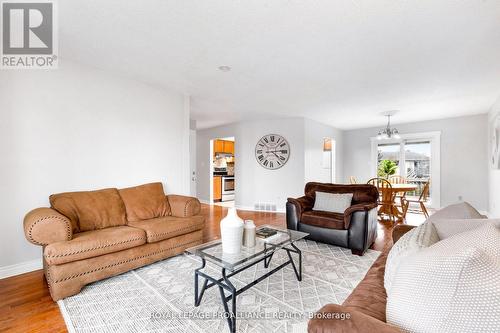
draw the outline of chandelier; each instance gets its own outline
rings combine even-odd
[[[378,140],[395,138],[393,139],[399,139],[400,137],[399,131],[395,128],[391,128],[391,124],[390,122],[391,116],[394,114],[386,114],[385,116],[388,118],[387,127],[379,131],[377,138]]]

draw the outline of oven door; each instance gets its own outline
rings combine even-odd
[[[234,193],[234,177],[222,177],[222,192],[223,194],[227,194]]]
[[[234,190],[235,186],[234,181],[234,177],[222,177],[222,201],[229,201],[234,200]]]

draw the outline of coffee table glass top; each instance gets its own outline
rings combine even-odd
[[[240,252],[236,254],[223,253],[222,248],[221,240],[219,239],[212,241],[193,247],[187,249],[186,252],[203,258],[217,265],[232,271],[240,265],[250,263],[261,258],[265,255],[299,240],[304,238],[310,234],[288,229],[281,229],[275,226],[269,225],[257,226],[257,230],[264,228],[269,228],[278,231],[276,235],[263,239],[256,237],[256,244],[253,248],[242,246]]]

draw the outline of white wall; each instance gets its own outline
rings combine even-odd
[[[0,234],[0,275],[8,271],[5,267],[41,258],[41,248],[25,241],[22,225],[24,215],[33,208],[48,205],[48,196],[52,193],[67,191],[97,189],[107,187],[121,187],[155,181],[162,181],[169,193],[186,193],[189,189],[189,178],[182,177],[184,165],[190,165],[179,153],[189,135],[189,115],[184,106],[184,96],[170,93],[138,82],[112,76],[102,72],[63,61],[57,71],[1,71],[0,76],[0,177],[1,181],[0,204],[2,215],[2,230]],[[11,272],[24,267],[20,266],[11,267]]]
[[[500,218],[500,170],[491,168],[489,163],[488,183],[489,189],[489,208],[488,212],[490,217]],[[488,116],[489,138],[491,138],[491,129],[492,131],[491,123],[493,119],[496,115],[500,113],[500,97],[492,108]],[[490,157],[490,153],[492,150],[492,145],[491,140],[488,140],[488,158]]]
[[[488,165],[487,142],[487,114],[480,115],[395,125],[401,133],[413,133],[437,131],[441,131],[441,207],[458,201],[458,197],[462,196],[464,200],[469,202],[478,209],[484,211],[488,210]],[[373,128],[344,131],[344,174],[346,178],[352,175],[357,177],[361,183],[371,178],[371,145],[370,138],[376,136],[379,128]]]
[[[331,182],[331,172],[329,168],[328,169],[323,167],[323,142],[324,138],[331,138],[335,140],[335,151],[336,155],[335,162],[335,174],[336,178],[333,182],[338,183],[343,182],[343,132],[340,130],[332,127],[309,119],[305,119],[305,182],[315,181],[322,182]]]
[[[304,123],[302,118],[289,118],[285,119],[250,121],[243,122],[197,131],[198,153],[197,151],[198,177],[197,190],[199,198],[204,201],[209,201],[210,177],[210,170],[209,166],[210,156],[210,139],[233,136],[235,140],[235,182],[236,194],[235,201],[237,206],[246,209],[253,208],[256,202],[275,203],[278,209],[283,210],[288,196],[300,195],[303,190],[304,172]],[[266,170],[256,162],[254,152],[257,141],[263,136],[270,133],[274,133],[284,136],[291,146],[289,159],[285,166],[277,170]]]
[[[197,192],[200,199],[208,202],[210,194],[210,139],[232,136],[235,136],[235,168],[236,206],[251,210],[257,202],[276,204],[278,210],[284,211],[287,197],[294,197],[303,195],[304,186],[306,181],[330,181],[321,178],[326,169],[321,169],[323,137],[334,137],[340,145],[342,141],[341,132],[325,125],[302,118],[284,118],[268,120],[248,121],[197,131],[198,150],[197,155],[198,175]],[[290,158],[286,165],[276,170],[266,170],[256,162],[254,152],[257,141],[263,136],[271,133],[280,134],[288,140],[291,148]],[[341,165],[340,158],[337,158],[338,164],[338,174],[341,174]],[[337,149],[337,157],[343,150]]]

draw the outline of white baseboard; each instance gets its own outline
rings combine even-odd
[[[211,202],[207,200],[199,199],[200,203],[209,205],[213,205],[213,203],[211,203]]]
[[[39,258],[34,260],[28,261],[12,265],[0,267],[0,279],[2,279],[13,276],[37,270],[44,268],[42,262]]]
[[[237,205],[235,208],[238,210],[249,211],[257,212],[280,213],[284,213],[286,212],[285,209],[278,209],[275,211],[271,211],[257,210],[253,207],[249,206],[243,206]]]

